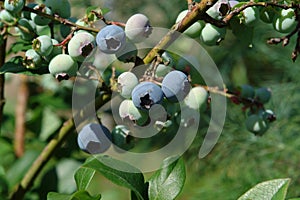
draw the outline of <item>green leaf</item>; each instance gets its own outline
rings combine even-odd
[[[71,200],[97,200],[101,199],[101,195],[99,194],[95,196],[94,197],[90,195],[87,191],[77,191],[77,192],[73,194]]]
[[[29,75],[44,74],[49,73],[47,65],[43,65],[36,69],[30,69],[26,68],[23,64],[23,57],[19,56],[16,56],[12,58],[1,67],[0,68],[0,74],[9,73],[20,73]]]
[[[48,192],[47,199],[48,200],[67,200],[71,199],[72,195],[66,194],[62,194],[54,192],[50,192],[49,194]]]
[[[150,200],[172,200],[176,198],[183,188],[186,176],[185,167],[184,163],[182,159],[178,159],[178,157],[170,157],[172,158],[168,158],[162,163],[162,168],[155,173],[150,179],[149,182],[149,192],[148,190]]]
[[[47,200],[97,200],[101,199],[101,195],[99,194],[95,196],[94,197],[90,195],[87,191],[78,191],[71,195],[67,194],[62,194],[54,192],[52,192],[48,193],[47,198]]]
[[[247,26],[240,22],[240,19],[237,17],[235,17],[231,19],[230,23],[231,29],[232,27],[232,32],[236,37],[239,41],[241,45],[243,45],[247,46],[252,47],[252,43],[253,37],[254,28],[252,27]]]
[[[300,200],[300,198],[293,198],[291,199],[287,199],[290,200]]]
[[[50,109],[46,107],[43,111],[43,115],[41,123],[41,132],[39,136],[42,141],[46,141],[51,135],[55,133],[62,124],[62,123],[61,119],[57,116],[57,114]],[[51,126],[48,125],[51,124]]]
[[[263,182],[258,184],[249,190],[238,199],[239,200],[248,200],[265,199],[280,200],[284,200],[286,196],[287,190],[290,181],[289,177],[285,179],[276,179],[268,181]]]
[[[101,8],[101,12],[103,16],[104,15],[109,12],[110,12],[110,9],[108,8]]]
[[[86,9],[86,14],[89,14],[91,11],[99,9],[98,8],[98,6],[91,6]]]
[[[86,190],[93,177],[95,173],[95,170],[90,168],[79,168],[76,172],[74,176],[76,183],[78,191],[79,190]]]
[[[21,180],[24,176],[27,171],[32,165],[32,164],[39,154],[40,152],[32,150],[25,152],[25,154],[14,163],[9,169],[6,176],[9,183],[10,188],[11,188]]]
[[[143,196],[143,192],[146,185],[144,182],[144,177],[142,173],[136,168],[132,166],[127,163],[117,160],[107,156],[99,156],[97,157],[87,161],[82,167],[90,168],[95,170],[114,183],[121,186],[128,188],[133,191],[139,199],[144,199]],[[115,166],[119,169],[125,169],[122,171],[118,170],[114,168],[108,167],[110,166]]]
[[[9,73],[18,73],[25,72],[27,70],[23,65],[23,58],[21,56],[17,56],[15,57],[14,57],[9,61],[4,64],[0,69],[0,74],[11,72]]]
[[[73,159],[67,158],[69,159],[64,159],[59,162],[56,166],[56,168],[58,179],[58,191],[62,193],[71,193],[76,190],[76,183],[75,183],[73,178],[74,174],[74,170],[75,171],[80,167],[81,163]]]

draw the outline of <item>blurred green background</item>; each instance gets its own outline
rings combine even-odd
[[[254,29],[253,45],[251,49],[241,38],[234,37],[231,31],[227,31],[225,40],[218,46],[210,47],[203,45],[217,65],[228,88],[235,88],[243,84],[248,84],[258,87],[271,87],[273,94],[272,99],[266,106],[276,113],[277,119],[264,136],[258,137],[247,131],[244,125],[245,115],[240,107],[227,101],[227,118],[222,134],[212,152],[202,160],[197,157],[202,138],[207,128],[204,123],[192,146],[184,155],[186,162],[187,176],[186,183],[182,192],[178,199],[187,200],[209,200],[214,199],[231,200],[237,198],[257,183],[271,179],[291,177],[291,185],[288,192],[288,197],[300,197],[299,187],[300,183],[300,100],[300,57],[294,64],[291,59],[291,53],[295,44],[295,36],[287,47],[266,45],[266,40],[271,37],[283,36],[272,30],[272,25],[260,23]],[[71,96],[72,84],[66,81],[60,85],[53,81],[52,77],[44,75],[41,79],[30,78],[30,95],[27,117],[26,150],[28,150],[23,158],[16,160],[13,154],[12,142],[15,119],[14,115],[17,93],[10,89],[16,85],[15,76],[8,75],[7,94],[7,103],[5,109],[5,124],[1,127],[3,136],[0,140],[0,163],[11,182],[11,187],[18,182],[37,154],[70,115]],[[138,12],[146,14],[150,19],[152,26],[168,28],[172,26],[179,12],[187,8],[186,0],[158,1],[142,0],[138,1],[126,0],[85,0],[71,0],[73,16],[81,18],[87,7],[92,5],[110,9],[107,19],[124,22],[133,14]],[[28,194],[27,199],[44,199],[48,191],[56,191],[70,193],[75,189],[73,174],[83,161],[86,155],[77,150],[75,134],[55,156],[39,178],[32,192]],[[104,200],[128,199],[129,191],[111,183],[98,174],[93,180],[90,189],[91,193],[101,193]]]

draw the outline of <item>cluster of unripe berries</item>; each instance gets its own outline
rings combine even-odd
[[[269,124],[277,118],[272,110],[266,110],[263,105],[263,104],[268,103],[271,98],[271,90],[268,88],[263,87],[255,89],[252,86],[248,85],[242,85],[239,94],[241,104],[242,102],[245,106],[245,109],[249,109],[249,110],[246,114],[246,120],[245,122],[247,130],[255,134],[256,135],[263,135],[269,128]]]
[[[281,33],[289,33],[295,29],[297,24],[295,12],[293,9],[282,9],[271,7],[259,7],[251,6],[253,7],[248,7],[241,12],[230,21],[229,27],[220,28],[216,26],[209,23],[205,23],[201,20],[197,21],[184,32],[187,35],[194,38],[196,37],[200,37],[200,40],[205,44],[210,46],[219,44],[225,37],[227,28],[231,29],[233,32],[238,31],[241,27],[242,24],[248,27],[254,27],[260,19],[263,23],[268,23],[272,24],[275,30]],[[220,0],[208,9],[206,13],[211,17],[218,20],[222,20],[227,14],[235,9],[236,9],[248,2],[241,2],[234,0]],[[178,16],[176,22],[181,21],[186,15],[189,11],[184,9]],[[237,36],[243,38],[243,35],[239,35]]]

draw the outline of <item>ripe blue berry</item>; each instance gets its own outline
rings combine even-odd
[[[78,69],[78,64],[72,58],[72,57],[66,54],[61,54],[56,56],[50,61],[49,66],[49,72],[53,75],[59,80],[64,80],[69,78],[70,77],[75,76]]]
[[[52,10],[53,14],[56,14],[63,18],[69,18],[71,15],[71,8],[70,4],[68,0],[47,0],[43,3]]]
[[[21,11],[25,4],[25,1],[23,0],[5,0],[4,3],[4,8],[8,11],[15,14]]]
[[[142,82],[135,87],[132,92],[132,100],[134,104],[137,108],[144,109],[150,109],[153,104],[158,104],[162,102],[163,98],[163,93],[161,88],[157,85],[151,82]]]
[[[31,18],[33,22],[37,25],[44,26],[44,25],[48,25],[51,21],[51,19],[46,18],[42,16],[38,15],[37,14],[32,12],[31,14]],[[38,5],[33,8],[36,10],[38,10],[49,15],[52,15],[52,10],[47,7]]]
[[[32,48],[41,55],[44,56],[49,56],[53,49],[53,45],[52,40],[49,36],[43,35],[42,35],[33,40]]]
[[[143,125],[147,122],[148,118],[148,114],[141,110],[140,110],[136,107],[135,106],[132,100],[129,100],[127,99],[122,101],[119,107],[119,113],[120,117],[124,120],[128,120],[132,121],[138,125]]]
[[[82,150],[88,153],[93,154],[97,154],[105,152],[111,145],[111,134],[109,130],[104,126],[99,124],[91,123],[92,124],[88,124],[82,128],[78,135],[77,141],[80,148]]]
[[[70,56],[75,60],[82,62],[86,57],[90,55],[90,54],[93,50],[96,44],[95,43],[95,37],[91,34],[87,32],[80,32],[73,36],[71,40],[69,41],[68,46],[68,51]]]
[[[114,25],[108,25],[100,30],[97,35],[96,37],[96,41],[99,49],[105,53],[112,54],[113,54],[120,50],[125,46],[126,42],[126,36],[124,31],[121,27]]]
[[[118,85],[118,88],[121,96],[123,96],[125,98],[130,98],[131,96],[132,91],[136,85],[138,85],[139,82],[138,79],[134,73],[130,72],[125,72],[121,74],[120,74],[117,81]]]
[[[187,77],[183,72],[176,70],[174,71],[172,71],[165,76],[162,82],[162,90],[166,98],[172,102],[175,102],[183,100],[190,90],[190,85]]]
[[[147,38],[149,37],[149,36],[152,32],[152,28],[149,21],[148,17],[144,16],[146,15],[141,14],[137,13],[139,14],[132,15],[127,21],[125,27],[125,31],[127,36],[132,42],[137,43],[141,42]]]

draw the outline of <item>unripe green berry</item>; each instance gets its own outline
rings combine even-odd
[[[32,48],[41,55],[44,56],[49,56],[53,49],[53,45],[52,40],[49,36],[43,35],[42,35],[33,40]]]
[[[76,76],[76,75],[78,68],[78,64],[72,58],[72,57],[66,54],[61,54],[56,56],[50,61],[49,66],[49,72],[53,75],[59,80],[62,80],[70,78],[68,77]]]
[[[255,97],[259,102],[263,103],[263,104],[268,102],[270,100],[271,96],[271,89],[269,88],[261,87],[263,88],[259,88],[255,90]]]

